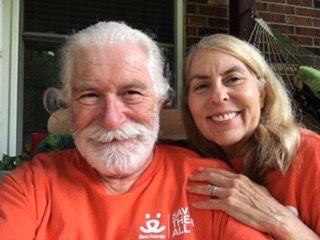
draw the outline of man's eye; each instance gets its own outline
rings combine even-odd
[[[134,90],[128,90],[126,93],[126,95],[131,96],[138,95],[142,95],[140,91]]]
[[[143,94],[141,91],[137,90],[128,90],[123,93],[123,97],[124,101],[127,101],[125,102],[134,104],[140,102],[142,100]]]
[[[92,93],[87,93],[89,94],[84,94],[79,96],[78,100],[81,104],[90,105],[95,104],[98,100],[98,96],[96,94]]]

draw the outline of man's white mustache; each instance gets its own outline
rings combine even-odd
[[[122,126],[117,129],[113,130],[106,130],[103,128],[99,126],[95,125],[93,125],[83,131],[83,134],[88,138],[98,142],[104,143],[108,143],[117,140],[115,141],[120,141],[132,139],[137,139],[137,138],[145,136],[150,130],[149,130],[142,124],[134,122],[127,122],[129,123],[124,123]]]

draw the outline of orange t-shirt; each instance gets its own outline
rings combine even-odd
[[[296,158],[284,176],[279,170],[275,170],[268,173],[265,178],[266,182],[265,187],[269,190],[273,197],[277,199],[279,202],[288,207],[308,226],[320,236],[320,135],[307,130],[302,130],[301,135],[301,143],[298,150]],[[234,170],[239,173],[243,172],[243,164],[240,159],[233,163]]]
[[[4,182],[0,187],[0,240],[40,239],[87,240],[105,239],[110,240],[141,239],[186,239],[190,240],[223,239],[241,239],[250,240],[269,239],[269,237],[249,227],[242,224],[220,211],[214,211],[196,210],[188,205],[189,200],[204,199],[208,197],[188,195],[185,189],[188,177],[201,166],[207,166],[221,168],[227,168],[222,161],[200,159],[195,153],[182,148],[164,145],[158,145],[155,150],[154,160],[134,185],[127,193],[115,195],[108,195],[97,174],[80,155],[77,150],[73,149],[56,153],[42,154],[4,178]]]

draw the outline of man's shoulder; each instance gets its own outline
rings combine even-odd
[[[167,161],[174,164],[175,165],[186,165],[193,168],[204,167],[209,167],[220,168],[229,169],[229,168],[226,163],[221,160],[217,159],[201,157],[199,154],[187,148],[182,147],[178,146],[163,144],[157,144],[156,148],[159,154],[166,158]]]
[[[53,174],[56,172],[66,171],[76,167],[78,165],[83,164],[80,155],[76,149],[68,149],[63,151],[53,152],[48,152],[42,153],[35,155],[33,159],[24,163],[24,164],[15,170],[22,173],[27,172],[31,172],[36,175],[48,175]]]
[[[158,144],[156,146],[157,151],[161,152],[161,154],[169,154],[171,157],[171,154],[173,154],[180,157],[196,157],[200,158],[200,155],[197,153],[186,147],[171,144],[167,144],[162,143]]]
[[[33,163],[35,164],[39,162],[42,163],[55,164],[53,165],[64,163],[62,164],[67,164],[66,161],[70,162],[70,163],[74,162],[79,161],[80,157],[80,155],[78,151],[74,148],[70,149],[68,149],[59,151],[51,152],[40,153],[35,156],[30,162],[31,164]]]
[[[28,188],[28,185],[33,184],[37,187],[41,186],[42,187],[49,184],[52,179],[58,179],[62,176],[66,176],[73,172],[77,171],[78,166],[83,165],[79,156],[79,153],[74,149],[70,149],[63,151],[55,152],[51,152],[38,154],[31,160],[26,162],[12,171],[4,178],[4,182],[6,182],[10,185],[16,183],[22,187]]]

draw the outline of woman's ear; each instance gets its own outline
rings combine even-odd
[[[260,88],[260,108],[263,109],[265,104],[266,91],[266,87],[265,85],[261,87]]]

